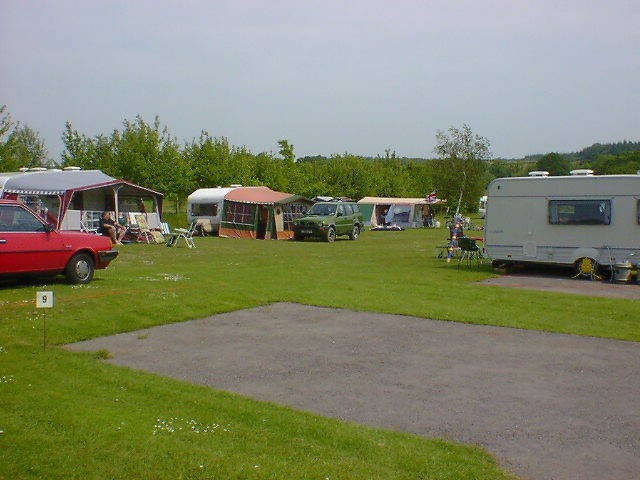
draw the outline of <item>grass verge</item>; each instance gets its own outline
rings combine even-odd
[[[367,232],[356,242],[341,240],[332,245],[319,242],[271,242],[210,238],[197,239],[197,250],[144,245],[125,246],[111,268],[98,272],[92,284],[72,287],[59,281],[46,283],[9,283],[0,288],[0,455],[0,478],[316,478],[455,479],[507,478],[491,457],[479,449],[354,425],[102,363],[109,353],[75,354],[55,348],[42,352],[42,323],[46,314],[49,343],[60,344],[279,301],[414,315],[422,317],[640,341],[636,301],[607,299],[480,286],[474,283],[494,274],[489,267],[471,270],[434,259],[435,247],[442,243],[443,229],[397,232]],[[54,289],[57,305],[52,311],[36,311],[33,304],[36,290]]]

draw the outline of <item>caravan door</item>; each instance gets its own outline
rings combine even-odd
[[[535,259],[537,256],[536,226],[535,221],[534,208],[529,208],[527,214],[527,235],[526,239],[523,243],[523,256],[528,259]]]

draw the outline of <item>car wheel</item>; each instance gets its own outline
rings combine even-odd
[[[91,256],[85,253],[79,253],[72,258],[67,265],[65,271],[65,275],[69,283],[78,284],[84,284],[88,283],[92,280],[94,272],[94,262]]]
[[[327,230],[326,237],[326,241],[330,243],[333,243],[335,240],[336,236],[335,229],[332,227],[331,227]]]
[[[359,236],[360,232],[360,228],[358,225],[354,225],[353,229],[349,236],[351,240],[357,240]]]

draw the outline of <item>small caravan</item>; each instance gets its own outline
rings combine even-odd
[[[218,232],[223,211],[223,206],[225,195],[239,187],[237,184],[230,187],[204,188],[196,190],[187,197],[187,213],[189,222],[196,220],[208,220],[212,228],[212,233]]]
[[[591,170],[576,170],[569,176],[550,176],[545,172],[532,172],[529,177],[497,178],[489,184],[485,223],[485,246],[487,254],[497,263],[507,264],[527,262],[575,266],[579,271],[584,271],[584,264],[599,265],[608,268],[619,262],[640,260],[640,172],[636,175],[615,175],[595,176]]]

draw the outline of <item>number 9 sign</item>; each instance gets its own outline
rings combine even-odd
[[[36,293],[36,308],[53,308],[54,304],[54,291],[40,291]]]

